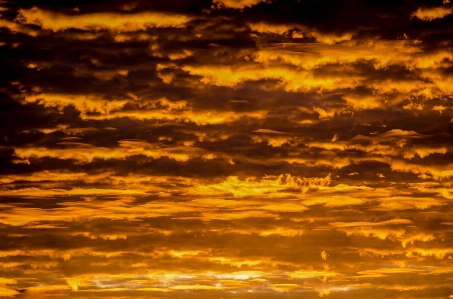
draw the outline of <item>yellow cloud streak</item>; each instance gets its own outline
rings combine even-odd
[[[128,117],[141,120],[147,120],[151,119],[172,121],[189,122],[194,122],[201,125],[210,124],[230,123],[245,117],[252,118],[263,119],[268,111],[262,110],[247,112],[217,111],[213,110],[203,111],[195,111],[190,107],[187,106],[187,101],[178,101],[172,102],[165,98],[141,102],[137,102],[135,99],[107,100],[94,95],[78,95],[56,94],[43,93],[36,95],[29,95],[25,97],[25,103],[38,103],[46,107],[55,107],[61,110],[66,107],[71,105],[81,112],[81,118],[85,120],[90,119],[101,120]],[[123,110],[126,104],[131,104],[134,106],[142,106],[141,109]]]
[[[420,145],[407,145],[407,142],[413,139],[421,139],[429,137],[429,136],[419,134],[413,131],[407,131],[396,129],[394,129],[381,134],[372,136],[358,135],[351,139],[346,141],[319,142],[315,141],[310,142],[306,142],[306,146],[321,148],[328,150],[338,150],[343,151],[352,149],[364,151],[375,156],[380,156],[389,157],[387,156],[401,157],[405,159],[411,159],[417,156],[423,158],[436,153],[444,154],[450,151],[451,149],[444,146],[431,147]]]
[[[247,6],[251,6],[257,4],[263,0],[222,0],[218,2],[220,2],[223,3],[226,7],[238,9],[242,9]]]
[[[391,197],[379,198],[380,205],[374,209],[379,210],[398,210],[415,209],[419,209],[423,210],[435,206],[441,206],[447,204],[440,199],[429,197],[418,197],[396,196]]]
[[[294,188],[301,192],[305,192],[311,189],[316,189],[322,187],[328,186],[330,182],[330,176],[323,178],[302,178],[288,175],[281,175],[275,178],[270,177],[266,177],[258,181],[253,177],[248,177],[243,181],[235,176],[230,176],[222,183],[210,185],[201,185],[191,192],[195,194],[213,195],[224,194],[230,194],[237,197],[242,197],[258,195],[264,195],[268,194],[274,196],[279,197],[279,192],[282,191],[281,196],[286,196],[285,189]]]
[[[352,235],[359,235],[367,237],[375,237],[384,240],[386,239],[395,240],[401,243],[404,248],[410,243],[412,244],[416,241],[428,242],[434,240],[435,238],[433,234],[418,232],[411,232],[414,230],[412,220],[402,219],[393,219],[388,221],[376,222],[340,222],[330,223],[330,225],[336,228],[336,229],[345,233],[349,236]],[[405,209],[409,209],[411,207],[404,207]]]
[[[109,201],[108,204],[102,201],[93,200],[90,196],[97,195],[121,195],[121,190],[113,190],[93,189],[88,191],[81,189],[75,189],[75,195],[87,196],[84,202],[67,202],[61,203],[59,209],[45,209],[16,207],[8,205],[2,205],[5,210],[0,211],[0,221],[6,224],[17,226],[22,226],[31,223],[36,223],[39,218],[39,222],[64,222],[71,221],[75,219],[103,218],[108,219],[130,219],[165,216],[181,213],[190,213],[194,212],[194,207],[189,205],[177,205],[172,201],[153,202],[142,205],[133,205],[129,204],[135,199],[124,195],[120,199]],[[66,195],[63,192],[59,193],[46,190],[42,192],[48,196],[52,195],[57,196]],[[129,190],[122,190],[127,194],[138,195]],[[33,193],[27,193],[23,191],[27,196],[37,196]],[[36,191],[38,197],[40,192]],[[71,195],[71,191],[67,192]]]
[[[306,91],[319,89],[319,85],[316,80],[321,80],[320,76],[313,79],[310,74],[317,69],[321,69],[328,64],[333,65],[344,72],[351,73],[350,77],[354,79],[350,81],[349,89],[364,84],[376,91],[374,95],[364,97],[345,92],[344,99],[355,108],[376,108],[385,104],[385,96],[396,91],[400,93],[393,101],[400,102],[408,98],[408,94],[420,96],[428,100],[438,96],[451,94],[452,79],[441,72],[437,69],[453,59],[453,54],[449,51],[442,49],[426,52],[421,51],[418,41],[394,41],[370,40],[365,42],[349,41],[334,45],[316,44],[283,44],[265,48],[258,50],[254,56],[254,61],[260,63],[260,67],[276,70],[274,77],[260,74],[260,78],[273,78],[280,79],[286,90],[300,90]],[[399,66],[403,65],[410,70],[419,69],[423,78],[409,80],[405,79],[389,80],[376,79],[372,81],[368,81],[356,75],[352,67],[348,68],[351,64],[365,61],[371,62],[376,70],[388,68],[393,65]],[[216,77],[210,74],[205,78],[206,82],[212,82],[219,85],[232,86],[237,82],[257,79],[247,74],[247,69],[236,68],[232,70],[222,69],[223,74]],[[337,88],[349,88],[330,74],[323,83],[323,90],[329,90]],[[292,72],[295,72],[289,66],[298,68],[299,80],[308,86],[299,89]],[[288,73],[280,75],[280,69],[286,67]],[[392,55],[388,55],[390,51]]]
[[[343,76],[335,76],[334,74],[321,76],[316,76],[310,71],[299,69],[289,66],[266,66],[262,65],[244,66],[235,65],[237,66],[182,66],[183,70],[193,75],[197,75],[202,77],[201,82],[207,84],[222,86],[231,87],[248,80],[256,81],[263,79],[272,79],[281,81],[280,85],[284,90],[289,92],[296,91],[315,91],[322,90],[327,91],[350,88],[361,84],[362,77],[351,75],[347,79]]]
[[[361,271],[357,272],[358,274],[363,275],[375,275],[375,277],[379,277],[386,276],[389,274],[418,274],[425,273],[428,271],[427,270],[412,268],[379,268],[381,269],[369,270]]]
[[[236,112],[208,110],[209,111],[195,111],[189,108],[189,110],[178,112],[173,111],[173,112],[162,110],[139,110],[115,111],[109,114],[101,115],[86,116],[85,119],[94,119],[98,120],[111,119],[126,117],[142,120],[156,119],[157,120],[173,120],[183,122],[193,122],[199,125],[218,124],[225,124],[240,120],[242,118],[246,118],[263,119],[266,115],[268,111],[262,110],[247,112]]]
[[[419,177],[424,178],[433,178],[439,180],[441,179],[453,177],[453,164],[443,164],[423,165],[414,163],[404,160],[392,159],[391,161],[387,161],[390,165],[392,170],[395,171],[407,172],[412,173],[419,174]]]
[[[409,69],[432,69],[443,65],[446,59],[452,59],[453,54],[445,49],[440,49],[429,52],[423,52],[420,48],[420,42],[416,41],[396,41],[374,40],[367,40],[359,42],[355,41],[345,42],[333,45],[315,44],[283,44],[265,48],[262,48],[255,54],[254,61],[267,65],[271,65],[273,63],[288,64],[308,70],[319,68],[328,64],[349,64],[361,61],[367,61],[372,62],[375,69],[383,69],[392,65],[404,65]],[[400,80],[396,82],[388,81],[395,85],[399,84]],[[394,54],[389,56],[389,51]],[[420,80],[415,82],[423,83]]]
[[[59,13],[43,10],[35,7],[30,9],[20,9],[19,14],[16,20],[26,24],[36,25],[41,27],[46,30],[59,31],[72,28],[86,30],[108,30],[120,32],[126,32],[144,30],[151,27],[183,27],[191,18],[183,15],[177,15],[168,13],[146,12],[133,14],[105,13],[99,13],[79,15],[74,15],[70,16]]]
[[[143,155],[155,158],[168,157],[178,161],[186,161],[194,157],[203,157],[207,159],[213,159],[212,155],[203,156],[207,154],[203,149],[192,147],[184,147],[184,146],[168,148],[162,148],[144,141],[134,140],[123,140],[119,142],[119,147],[115,148],[96,147],[88,144],[75,142],[63,142],[59,144],[68,148],[56,149],[52,149],[39,147],[19,148],[15,148],[15,152],[18,157],[25,159],[33,157],[39,158],[48,157],[63,159],[74,159],[81,163],[87,163],[91,162],[95,159],[123,159],[137,155]]]
[[[306,270],[301,270],[295,271],[289,274],[291,278],[296,279],[318,278],[322,277],[323,281],[327,281],[328,278],[330,278],[342,275],[343,274],[327,270],[318,270],[308,269]]]

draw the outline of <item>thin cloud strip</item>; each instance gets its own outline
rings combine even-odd
[[[36,25],[46,30],[59,31],[69,29],[94,30],[94,31],[105,30],[110,30],[118,32],[130,32],[142,30],[152,27],[183,27],[186,22],[190,21],[190,17],[181,15],[172,15],[154,12],[148,12],[133,14],[124,14],[102,13],[79,15],[66,15],[59,13],[47,11],[36,7],[29,9],[20,9],[16,21],[25,24]]]

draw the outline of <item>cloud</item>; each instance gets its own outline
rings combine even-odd
[[[326,271],[306,270],[299,270],[290,274],[293,279],[296,278],[298,279],[311,278],[323,277],[325,280],[331,277],[334,277],[341,274],[330,271]]]
[[[443,298],[451,296],[451,236],[453,159],[451,127],[453,49],[450,4],[356,1],[206,1],[108,1],[37,3],[22,0],[1,4],[0,81],[0,258],[0,297],[13,298],[69,297],[118,298],[228,298],[341,297],[362,298]]]
[[[6,28],[12,32],[15,33],[23,33],[28,34],[32,36],[37,36],[37,31],[29,28],[20,24],[8,20],[2,19],[0,19],[0,27],[2,28]]]
[[[7,288],[7,285],[13,284],[17,283],[17,281],[13,279],[0,278],[0,296],[5,297],[13,297],[20,293],[18,291]]]
[[[237,197],[243,197],[255,195],[265,195],[267,194],[272,197],[274,196],[278,197],[287,195],[285,191],[288,189],[294,189],[300,192],[305,192],[311,189],[316,189],[320,187],[327,186],[330,182],[330,176],[323,178],[305,178],[295,177],[288,174],[286,175],[281,175],[275,178],[270,177],[268,178],[264,178],[258,181],[254,178],[250,177],[243,181],[241,181],[238,177],[232,176],[229,177],[222,183],[209,186],[209,185],[200,186],[194,191],[200,194],[219,194],[219,192],[224,193],[231,194]]]
[[[262,0],[224,0],[219,2],[225,5],[225,7],[230,8],[241,9],[247,6],[251,6],[259,3]]]
[[[382,222],[371,222],[343,223],[339,222],[335,223],[330,223],[330,225],[347,234],[350,235],[354,234],[369,237],[376,237],[383,240],[387,239],[391,240],[395,240],[401,243],[404,248],[409,243],[413,244],[415,241],[428,242],[434,240],[435,236],[432,234],[428,234],[421,232],[414,231],[414,226],[412,220],[402,219],[393,219]],[[406,209],[411,207],[403,207]]]
[[[20,9],[19,14],[16,19],[20,23],[40,26],[42,29],[56,31],[71,29],[71,28],[85,30],[109,30],[121,32],[144,30],[151,27],[181,27],[191,19],[187,16],[166,14],[154,12],[148,12],[133,14],[95,13],[97,14],[73,15],[66,15],[59,13],[47,11],[36,7],[28,9]]]
[[[358,272],[358,274],[365,275],[375,275],[376,277],[385,276],[392,274],[409,274],[414,273],[418,274],[427,272],[426,270],[409,268],[382,268],[378,269],[362,271]]]
[[[452,13],[452,9],[449,7],[419,7],[416,12],[413,13],[413,15],[422,20],[427,21],[431,21],[438,18],[443,18],[448,15]]]
[[[186,161],[192,157],[199,156],[203,156],[203,150],[192,147],[179,147],[162,149],[144,141],[136,140],[121,140],[116,150],[112,150],[104,147],[96,147],[88,144],[77,142],[60,142],[61,149],[39,148],[15,148],[16,155],[20,158],[25,159],[33,157],[37,158],[50,157],[64,159],[73,159],[81,163],[87,163],[91,162],[95,159],[124,159],[131,156],[140,155],[148,156],[157,159],[164,156],[169,157],[178,161]],[[206,156],[207,160],[211,157]]]
[[[435,199],[436,198],[412,197],[396,196],[394,197],[382,198],[379,200],[380,202],[378,209],[389,209],[393,210],[408,209],[425,209],[429,208],[433,206],[439,206],[444,204],[443,202]]]

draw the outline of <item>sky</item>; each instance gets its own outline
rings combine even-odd
[[[0,0],[0,298],[220,298],[224,299],[357,298],[453,298],[453,14],[453,4],[446,0],[222,0],[133,0],[70,0],[64,1]]]

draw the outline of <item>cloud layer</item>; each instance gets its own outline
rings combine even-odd
[[[448,298],[452,296],[453,188],[453,82],[452,5],[447,1],[301,1],[198,0],[194,1],[66,1],[60,2],[3,1],[0,5],[0,166],[0,298]]]

